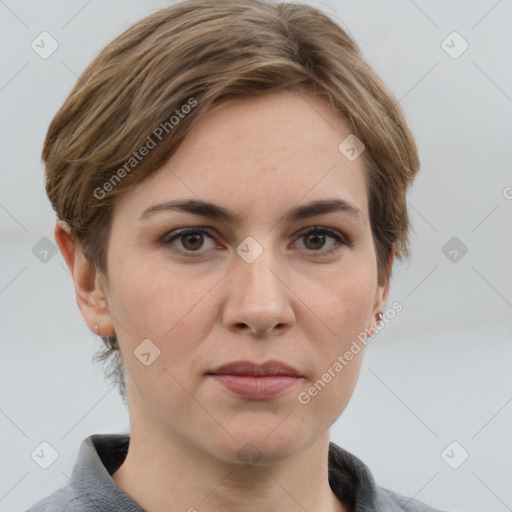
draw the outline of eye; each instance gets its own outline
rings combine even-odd
[[[313,227],[300,235],[299,240],[304,239],[304,244],[309,251],[318,252],[323,249],[328,238],[335,241],[333,244],[322,252],[330,252],[334,249],[338,248],[339,245],[352,245],[339,233],[326,228],[318,227]]]
[[[213,238],[208,229],[200,227],[194,227],[177,230],[167,234],[162,240],[162,244],[171,248],[177,252],[200,255],[204,251],[200,251],[204,246],[204,242],[205,236],[213,242]],[[338,232],[322,227],[313,227],[302,233],[297,240],[304,240],[304,246],[308,252],[327,252],[332,253],[332,249],[337,249],[341,245],[352,246],[351,242]],[[326,242],[330,238],[333,242],[326,250],[325,246]],[[175,242],[179,241],[181,247],[176,247]]]
[[[175,234],[171,237],[167,236],[161,242],[167,246],[172,246],[174,241],[178,239],[184,249],[173,247],[175,249],[179,252],[197,252],[204,244],[204,235],[213,240],[207,229],[198,227],[193,227],[195,228],[181,229],[168,234]]]

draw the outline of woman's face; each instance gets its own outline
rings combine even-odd
[[[308,447],[325,434],[348,403],[358,376],[363,350],[353,351],[351,361],[345,357],[360,333],[375,324],[375,315],[386,307],[387,286],[378,283],[375,252],[370,229],[363,157],[350,161],[337,147],[351,133],[321,98],[286,91],[224,104],[195,127],[165,166],[124,196],[116,206],[108,252],[108,307],[125,362],[131,419],[149,435],[171,436],[184,444],[226,461],[235,460],[248,449],[256,451],[264,463],[281,460]],[[247,376],[248,368],[215,371],[228,363],[244,361],[258,365],[273,360],[294,368],[299,376]],[[356,210],[344,208],[321,212],[314,208],[298,210],[317,201],[343,201]],[[196,213],[176,208],[154,207],[168,202],[205,202],[216,206],[196,208]],[[232,215],[230,219],[211,214],[222,209]],[[188,227],[189,235],[178,232]]]

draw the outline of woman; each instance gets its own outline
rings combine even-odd
[[[322,13],[308,6],[237,0],[222,1],[188,0],[161,10],[133,25],[107,46],[87,68],[49,127],[43,150],[47,192],[58,217],[54,236],[72,274],[78,304],[89,328],[103,338],[107,348],[100,358],[113,358],[112,374],[129,409],[131,435],[94,435],[83,441],[70,484],[30,508],[31,512],[47,510],[135,511],[306,510],[310,512],[395,510],[426,511],[435,509],[377,486],[362,461],[329,441],[329,429],[346,407],[356,383],[367,338],[384,321],[393,259],[408,256],[408,219],[405,194],[419,167],[416,145],[397,102],[362,57],[358,47],[340,27]]]

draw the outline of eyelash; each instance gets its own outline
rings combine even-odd
[[[193,227],[176,230],[166,234],[161,241],[162,245],[166,246],[171,250],[188,256],[199,257],[206,251],[193,251],[178,249],[172,246],[173,241],[187,235],[200,233],[208,236],[213,239],[214,238],[209,229],[200,227]],[[336,240],[339,245],[345,245],[350,247],[354,244],[345,237],[336,231],[327,228],[315,226],[301,233],[298,238],[302,238],[313,233],[318,234],[326,235]],[[332,247],[331,249],[322,251],[323,249],[307,251],[313,253],[329,253],[336,249]],[[169,237],[172,233],[174,236]]]

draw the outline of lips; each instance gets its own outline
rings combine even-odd
[[[237,361],[223,365],[207,373],[211,375],[242,375],[258,377],[259,376],[280,376],[301,377],[300,373],[295,368],[280,361],[272,360],[261,364],[249,361]]]
[[[302,378],[298,370],[291,366],[277,360],[273,360],[260,364],[248,361],[239,361],[230,363],[223,365],[212,371],[207,373],[210,378],[223,389],[240,398],[252,400],[266,400],[278,397],[295,386]]]

